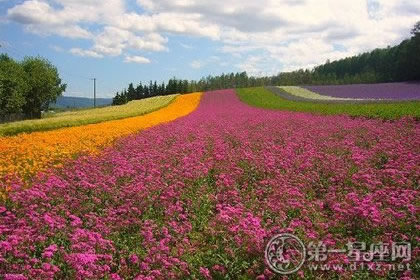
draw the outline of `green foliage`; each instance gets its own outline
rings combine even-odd
[[[242,88],[237,90],[237,93],[241,101],[253,106],[269,109],[273,109],[303,112],[308,112],[326,115],[340,115],[361,116],[371,118],[396,119],[406,116],[410,116],[420,120],[420,101],[412,101],[392,103],[383,103],[353,104],[331,103],[326,104],[320,103],[302,102],[287,100],[278,96],[266,89],[261,87],[259,88]]]
[[[23,60],[22,65],[25,72],[29,87],[25,94],[25,103],[23,110],[26,116],[30,118],[41,118],[41,111],[48,109],[49,104],[56,101],[57,97],[61,95],[66,90],[66,84],[63,84],[59,76],[57,68],[54,66],[47,60],[40,57],[28,57]]]
[[[140,82],[135,89],[133,83],[129,83],[127,91],[125,88],[122,92],[117,92],[113,100],[112,105],[121,105],[125,104],[130,101],[135,100],[157,96],[161,96],[171,94],[177,93],[177,90],[169,92],[165,90],[165,84],[163,83],[158,86],[157,81],[150,81],[149,85],[144,85]]]
[[[28,118],[41,118],[41,110],[46,110],[51,102],[55,102],[57,97],[65,91],[66,85],[62,83],[57,70],[49,61],[40,57],[27,57],[21,62],[16,61],[4,54],[0,55],[0,120],[13,119],[13,115],[18,115],[22,113]]]
[[[0,119],[4,118],[9,115],[21,113],[23,105],[25,104],[24,93],[27,89],[27,83],[24,71],[20,64],[16,62],[10,58],[6,55],[0,55]]]
[[[418,21],[415,25],[411,31],[411,34],[414,36],[419,36],[420,34],[420,21]]]

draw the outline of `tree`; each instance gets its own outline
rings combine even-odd
[[[138,86],[136,88],[136,99],[138,100],[143,98],[144,91],[142,83],[140,82]]]
[[[159,87],[159,95],[165,95],[165,84],[163,81]]]
[[[157,82],[156,80],[153,84],[153,88],[152,92],[153,90],[153,95],[155,96],[159,95],[158,87]]]
[[[414,36],[420,36],[420,21],[418,21],[414,26],[411,31],[411,34]]]
[[[26,79],[25,78],[25,73],[21,65],[3,53],[0,57],[0,119],[13,114],[17,114],[22,112],[22,108],[25,103],[25,99],[24,94],[28,88]]]
[[[136,97],[136,90],[134,88],[133,83],[130,83],[128,87],[127,94],[127,100],[130,101],[135,99]]]
[[[123,102],[122,97],[118,91],[113,99],[112,104],[113,105],[120,105],[124,104],[121,102]]]
[[[50,103],[55,102],[58,96],[62,95],[66,88],[66,84],[63,84],[59,76],[57,68],[54,66],[47,60],[40,57],[27,57],[22,61],[22,66],[26,74],[26,78],[28,82],[28,88],[25,94],[25,103],[23,107],[23,111],[28,118],[41,118],[41,111],[48,109]]]
[[[411,61],[411,68],[413,71],[412,75],[414,79],[419,80],[420,78],[420,26],[420,21],[416,23],[411,32],[413,36],[411,40],[411,46],[409,47],[410,51]]]

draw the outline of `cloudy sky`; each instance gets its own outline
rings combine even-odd
[[[414,0],[256,0],[252,1],[234,0],[217,1],[213,0],[0,0],[0,50],[17,59],[21,59],[26,55],[40,55],[47,58],[59,68],[62,77],[68,85],[67,96],[91,96],[91,77],[98,78],[98,94],[107,98],[132,81],[165,80],[173,76],[189,79],[196,79],[209,74],[244,71],[254,75],[265,75],[306,67],[376,48],[395,44],[408,37],[410,28],[420,19],[420,1]]]

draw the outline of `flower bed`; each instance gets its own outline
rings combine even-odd
[[[404,83],[390,83],[368,84],[337,85],[317,86],[305,86],[304,88],[322,95],[341,98],[352,98],[375,99],[411,100],[420,100],[420,82],[408,82]]]
[[[96,153],[120,137],[125,136],[155,125],[173,120],[179,117],[184,116],[192,112],[198,106],[201,94],[197,93],[195,94],[183,95],[179,96],[168,106],[148,114],[141,116],[81,126],[66,128],[44,132],[36,132],[28,134],[21,134],[9,137],[0,137],[0,178],[7,176],[17,176],[22,179],[29,179],[35,174],[46,170],[52,167],[61,167],[65,161],[81,154],[89,154]],[[0,186],[0,196],[2,191]]]
[[[0,274],[6,274],[5,279],[170,279],[209,279],[213,277],[220,279],[269,279],[274,277],[264,262],[264,246],[275,233],[288,232],[296,235],[306,243],[321,241],[340,249],[350,241],[372,242],[409,241],[413,247],[412,260],[418,263],[419,197],[418,183],[420,174],[419,165],[420,125],[412,119],[402,119],[391,122],[379,120],[355,119],[344,116],[318,116],[306,113],[284,112],[254,108],[241,103],[232,90],[205,93],[197,110],[185,117],[122,139],[99,155],[79,158],[52,174],[35,178],[30,189],[20,190],[21,184],[15,184],[7,204],[0,207]],[[358,274],[347,271],[310,271],[304,267],[295,277],[322,278],[380,277],[388,272],[363,270]],[[346,254],[336,253],[325,262],[330,264],[348,261]],[[397,272],[397,276],[414,277],[413,272]]]

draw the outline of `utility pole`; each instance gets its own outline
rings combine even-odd
[[[90,80],[93,80],[94,84],[94,89],[93,87],[94,91],[94,108],[96,108],[96,78],[94,78]]]

